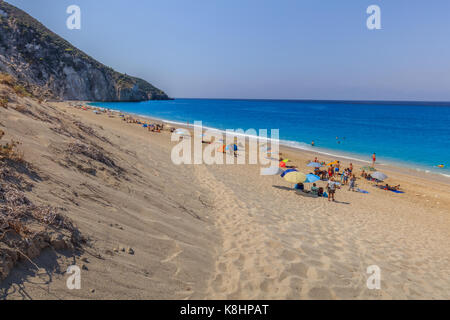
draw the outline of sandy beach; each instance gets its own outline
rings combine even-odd
[[[176,143],[170,141],[171,133],[164,130],[160,133],[151,132],[137,124],[128,124],[116,115],[98,114],[76,108],[70,103],[38,103],[30,98],[19,98],[7,109],[0,108],[0,128],[6,132],[5,138],[20,139],[25,161],[33,166],[39,178],[33,181],[33,188],[25,193],[30,200],[61,208],[89,241],[75,252],[46,248],[31,262],[22,261],[15,265],[7,278],[0,283],[0,297],[6,299],[450,299],[450,184],[445,179],[391,166],[383,166],[383,170],[389,177],[388,184],[400,184],[405,193],[398,194],[373,187],[373,183],[358,178],[357,184],[369,194],[348,191],[346,186],[336,191],[336,202],[329,202],[324,198],[310,198],[297,194],[289,183],[277,176],[260,176],[260,165],[173,165],[170,156],[172,148]],[[282,147],[280,152],[303,172],[312,172],[305,164],[316,157],[327,162],[337,159],[319,154]],[[75,143],[92,146],[113,161],[109,165],[80,153],[68,153],[68,146]],[[67,290],[65,270],[72,264],[82,265],[82,289]],[[378,265],[381,271],[381,290],[370,290],[367,286],[367,266]],[[31,113],[19,112],[13,105],[27,105]],[[341,159],[342,167],[348,166],[349,160]],[[365,164],[352,161],[356,169]],[[319,181],[318,186],[325,186],[325,182]]]

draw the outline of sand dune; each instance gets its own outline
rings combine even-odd
[[[0,127],[8,136],[22,140],[26,160],[33,164],[41,178],[27,194],[34,201],[60,207],[90,241],[80,251],[70,252],[46,249],[33,261],[40,269],[23,260],[0,285],[0,296],[9,299],[326,299],[423,299],[450,298],[450,187],[446,182],[411,174],[406,170],[389,167],[385,168],[392,180],[402,185],[407,194],[400,195],[373,188],[368,182],[358,181],[359,186],[371,192],[367,195],[338,189],[336,204],[321,198],[303,197],[292,190],[292,186],[278,176],[260,176],[258,165],[175,165],[170,161],[171,144],[169,132],[151,133],[136,124],[128,124],[118,118],[75,109],[67,103],[39,104],[28,98],[20,98],[16,103],[26,105],[35,114],[46,114],[49,120],[45,121],[10,108],[0,110]],[[88,267],[82,273],[82,290],[68,290],[65,284],[67,266],[76,263]],[[380,290],[369,290],[366,285],[368,275],[365,270],[371,265],[379,265],[382,277]],[[77,144],[93,146],[114,163],[96,160],[70,151],[85,148]],[[283,148],[284,153],[306,173],[305,163],[315,155]],[[135,254],[128,254],[127,249],[132,248]]]

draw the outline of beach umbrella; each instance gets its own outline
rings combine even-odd
[[[365,167],[361,167],[360,170],[369,171],[375,171],[377,170],[373,167],[369,166],[363,166]]]
[[[261,168],[260,171],[260,175],[277,175],[283,172],[283,170],[281,168],[277,167],[269,167],[267,168]]]
[[[185,129],[183,129],[179,128],[174,131],[175,134],[184,135],[190,135],[189,131]]]
[[[294,172],[291,172],[287,173],[284,177],[285,180],[292,183],[301,183],[306,181],[306,175],[300,172],[296,172],[298,171]]]
[[[281,173],[281,177],[284,177],[287,173],[292,172],[296,172],[299,170],[295,169],[289,169],[285,170],[285,171]]]
[[[286,167],[286,163],[282,161],[280,161],[279,166],[279,167],[284,168]]]
[[[281,161],[286,163],[290,161],[290,159],[284,159]]]
[[[226,150],[237,151],[238,149],[238,148],[236,144],[231,144],[227,146],[226,145]]]
[[[224,144],[218,148],[217,151],[220,152],[225,153],[225,151],[226,145]]]
[[[319,163],[317,162],[316,162],[311,162],[307,164],[308,167],[312,167],[319,168],[323,166]]]
[[[338,163],[337,159],[336,161],[334,161],[326,165],[328,166],[336,164],[338,164]]]
[[[370,174],[372,177],[373,178],[378,180],[383,181],[388,178],[388,176],[381,172],[378,171]]]
[[[320,180],[320,177],[316,175],[312,174],[307,174],[306,177],[306,179],[305,183],[312,183],[317,181]]]

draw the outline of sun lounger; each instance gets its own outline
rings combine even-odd
[[[314,193],[301,191],[300,190],[296,190],[296,192],[297,194],[302,196],[314,198],[318,198],[318,195]]]

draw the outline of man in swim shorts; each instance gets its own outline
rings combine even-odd
[[[327,187],[328,195],[328,200],[329,202],[331,198],[333,202],[334,201],[335,201],[334,195],[335,195],[336,188],[336,184],[334,178],[330,178],[330,181],[329,179]]]

